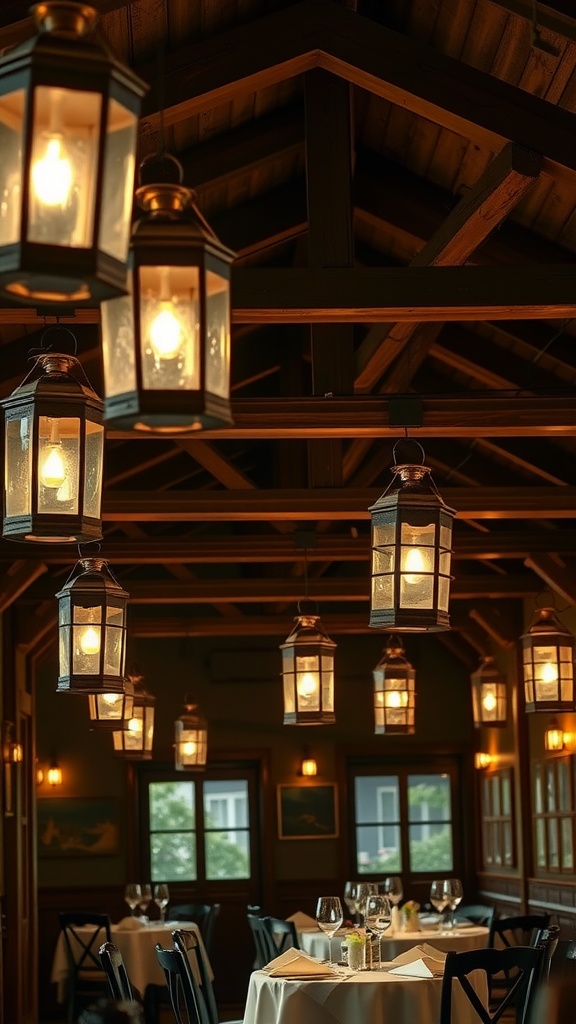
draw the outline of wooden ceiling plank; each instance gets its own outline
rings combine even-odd
[[[494,456],[501,461],[508,463],[523,471],[537,477],[550,484],[559,486],[563,486],[567,485],[567,481],[550,472],[546,469],[531,462],[493,442],[483,438],[478,438],[477,444],[478,448],[482,449]]]
[[[369,518],[368,508],[380,497],[381,489],[329,488],[313,490],[243,490],[180,492],[119,491],[108,492],[104,497],[102,515],[104,522],[143,523],[147,522],[240,521],[356,520]],[[443,501],[457,510],[458,519],[509,519],[576,518],[576,487],[500,487],[442,488]]]
[[[576,41],[576,23],[573,16],[566,15],[546,4],[539,3],[537,9],[537,21],[539,26],[567,39]],[[529,32],[534,20],[534,8],[530,0],[486,0],[493,6],[507,11],[526,22],[525,32]]]
[[[576,604],[576,585],[573,571],[562,568],[552,556],[543,552],[530,554],[524,561],[524,565],[532,570],[543,582],[563,599],[572,605]]]

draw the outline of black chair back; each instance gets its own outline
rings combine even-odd
[[[99,949],[99,960],[107,976],[111,997],[115,1000],[134,1001],[134,997],[122,955],[117,945],[111,942],[104,942]]]
[[[71,911],[59,913],[59,920],[64,940],[68,962],[67,1017],[68,1024],[72,1024],[77,1014],[76,1005],[80,998],[92,999],[99,994],[105,995],[107,990],[107,978],[99,958],[99,949],[102,942],[111,940],[109,915],[96,913]]]
[[[247,918],[254,940],[256,955],[254,965],[256,969],[261,969],[273,959],[278,954],[278,950],[263,918],[259,916],[248,914]]]
[[[550,914],[544,913],[541,914],[512,916],[494,919],[490,930],[489,945],[495,948],[509,947],[516,945],[533,945],[538,930],[548,928],[550,921]]]
[[[460,953],[449,952],[446,957],[441,997],[440,1024],[452,1024],[452,994],[453,982],[457,981],[466,995],[481,1024],[496,1024],[509,1007],[515,1006],[517,1024],[525,1024],[528,1018],[530,1005],[541,974],[544,955],[544,947],[532,947],[513,946],[502,949],[483,948]],[[503,972],[510,978],[510,982],[497,1006],[486,1007],[467,976],[476,971],[483,971],[490,993],[494,976]]]
[[[184,955],[180,949],[163,949],[159,944],[155,948],[158,961],[164,972],[170,1000],[176,1024],[204,1024],[196,1001],[188,958]]]
[[[560,927],[556,925],[552,925],[547,928],[536,929],[533,945],[544,947],[544,956],[541,981],[548,980],[550,973],[552,959],[556,951],[558,945],[560,933]]]
[[[177,929],[172,932],[172,938],[175,948],[180,950],[189,962],[191,979],[200,1018],[202,1024],[218,1024],[218,1012],[211,979],[207,970],[204,959],[200,953],[196,934],[189,930]]]
[[[274,955],[278,955],[286,949],[291,948],[300,949],[296,928],[294,922],[267,916],[262,919],[272,938],[275,948]]]
[[[496,907],[483,904],[472,904],[468,905],[460,905],[456,913],[456,926],[459,919],[465,919],[471,921],[475,924],[490,928],[495,917]]]
[[[216,920],[220,912],[221,907],[219,903],[211,904],[188,903],[174,905],[170,912],[170,919],[174,921],[192,921],[198,925],[206,951],[210,957],[213,949]]]

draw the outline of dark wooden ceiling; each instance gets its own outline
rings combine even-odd
[[[151,83],[140,131],[140,156],[156,149],[161,103],[168,147],[183,162],[186,180],[222,241],[234,249],[232,384],[234,428],[187,437],[155,438],[108,431],[102,553],[131,594],[133,635],[283,635],[303,593],[304,549],[308,563],[309,595],[317,599],[329,634],[368,632],[369,506],[388,484],[393,444],[405,435],[422,441],[441,495],[457,509],[451,634],[439,638],[470,663],[492,640],[508,646],[517,634],[521,601],[551,587],[562,605],[576,600],[576,468],[576,12],[567,0],[534,7],[530,0],[215,0],[100,0],[100,33],[112,50]],[[1,609],[17,601],[23,646],[54,632],[54,593],[76,559],[76,549],[1,542]],[[33,309],[0,308],[0,394],[6,395],[25,377],[27,353],[47,321]],[[102,391],[97,309],[70,314],[83,366],[95,390]],[[0,47],[10,47],[31,33],[27,0],[0,9]],[[421,413],[405,400],[406,395],[421,400]]]

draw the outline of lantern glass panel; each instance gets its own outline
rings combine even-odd
[[[373,573],[381,573],[388,574],[393,573],[395,561],[395,550],[394,546],[390,546],[374,549],[372,563]]]
[[[70,663],[69,659],[70,643],[70,625],[62,625],[59,630],[59,675],[63,677],[70,677]]]
[[[121,675],[123,670],[122,660],[123,644],[124,607],[107,606],[106,613],[104,673],[112,675]]]
[[[440,576],[438,580],[438,609],[441,611],[448,611],[449,601],[450,581],[449,577]]]
[[[73,658],[72,675],[98,675],[100,671],[101,625],[101,606],[82,607],[75,604],[73,608],[74,621],[73,630]],[[64,675],[61,667],[60,676]]]
[[[452,525],[447,525],[440,523],[440,529],[439,540],[440,548],[444,548],[450,550],[452,542]]]
[[[377,521],[375,519],[373,526],[373,547],[381,547],[394,545],[395,541],[395,522]]]
[[[7,245],[18,241],[20,236],[21,218],[23,127],[25,90],[20,89],[0,97],[0,151],[2,155],[0,170],[0,245]]]
[[[132,292],[132,272],[129,272],[127,280],[128,295],[101,303],[102,335],[102,353],[106,395],[109,397],[135,391],[137,386],[135,362],[135,350],[134,341],[135,333]]]
[[[384,576],[375,576],[372,580],[372,606],[377,609],[385,609],[393,607],[393,577],[391,574]]]
[[[78,417],[56,418],[45,416],[38,417],[38,513],[63,513],[78,514],[79,484],[80,421]]]
[[[230,334],[230,312],[229,283],[225,278],[208,270],[206,274],[206,319],[207,341],[206,364],[206,390],[225,399],[229,398]]]
[[[296,693],[299,712],[308,711],[319,711],[320,707],[319,662],[318,656],[296,655]]]
[[[7,518],[30,514],[31,504],[32,450],[32,417],[26,415],[16,419],[8,419],[6,423],[5,440],[5,510]]]
[[[333,668],[334,664],[334,660],[332,656],[323,655],[321,659],[322,673],[321,677],[322,695],[322,709],[326,712],[334,712],[334,673]]]
[[[99,695],[89,694],[88,697],[90,720],[98,722],[121,722],[126,712],[127,699],[125,694],[119,693],[108,693]],[[128,715],[133,714],[129,708]]]
[[[122,262],[126,261],[130,236],[130,227],[134,185],[135,167],[134,155],[136,148],[137,119],[134,113],[112,98],[108,108],[103,175],[103,189],[100,225],[99,248]]]
[[[145,390],[200,390],[200,351],[199,271],[197,267],[143,266],[139,270],[140,282],[140,296],[142,383]]]
[[[30,242],[85,248],[91,247],[93,242],[97,171],[97,159],[99,143],[102,99],[98,93],[42,85],[34,89],[33,140],[30,170],[29,191],[30,195],[27,237]]]
[[[86,424],[85,463],[84,506],[84,514],[89,517],[100,519],[102,483],[103,449],[104,443],[104,427],[87,419]]]

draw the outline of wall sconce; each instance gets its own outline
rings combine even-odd
[[[135,194],[144,215],[135,227],[132,238],[129,295],[102,304],[102,346],[105,388],[105,422],[121,429],[156,431],[196,430],[230,425],[230,266],[236,255],[220,243],[196,206],[194,192],[182,186],[182,166],[170,155],[158,155],[145,160],[140,167],[141,186]]]
[[[373,670],[374,692],[374,708],[375,734],[393,733],[398,734],[413,734],[415,730],[415,670],[406,658],[404,649],[399,637],[391,636],[381,659]]]
[[[57,692],[103,695],[124,694],[124,676],[126,633],[126,607],[130,595],[120,587],[104,558],[82,558],[76,565],[61,591],[57,592],[59,621],[59,671]]]
[[[494,760],[493,756],[488,753],[484,752],[476,752],[474,756],[474,765],[476,769],[480,770],[484,770],[490,767]]]
[[[318,772],[316,758],[311,757],[308,748],[304,748],[303,757],[301,762],[299,774],[305,777],[312,777],[316,776]]]
[[[80,302],[117,295],[124,289],[130,229],[138,118],[145,84],[90,39],[98,13],[86,4],[47,1],[32,8],[38,34],[0,58],[0,123],[2,130],[3,203],[0,213],[0,285],[9,296],[32,302]]]
[[[54,757],[47,771],[46,778],[48,785],[55,787],[63,784],[63,775],[62,770]]]
[[[125,722],[122,728],[112,732],[114,755],[133,760],[151,760],[153,743],[155,707],[156,697],[141,688],[141,677],[131,676],[131,680],[134,685],[134,700],[132,717]]]
[[[101,497],[103,473],[104,429],[102,423],[102,402],[89,385],[79,362],[73,355],[46,352],[38,356],[30,374],[1,404],[4,410],[5,424],[5,462],[3,536],[12,540],[68,543],[98,540],[102,538]],[[28,380],[33,374],[39,374],[36,379]]]
[[[187,695],[184,710],[175,722],[175,770],[205,769],[207,758],[207,724],[204,718],[196,713],[197,706]]]
[[[36,763],[35,775],[36,785],[39,786],[43,784],[45,775],[44,770],[39,763],[37,758]]]
[[[295,624],[290,634],[280,648],[282,652],[282,670],[284,705],[284,725],[330,725],[335,723],[334,704],[334,653],[337,645],[326,634],[320,621],[316,606],[313,602],[300,602],[298,606],[299,615],[294,620]]]
[[[544,746],[547,751],[558,752],[563,750],[571,734],[565,734],[556,718],[552,718],[549,727],[544,734]]]
[[[540,608],[535,611],[529,631],[521,636],[523,664],[523,674],[526,712],[558,712],[574,710],[574,636],[559,620],[553,608]]]
[[[450,629],[448,616],[453,519],[456,513],[444,503],[432,480],[430,469],[424,465],[396,465],[397,442],[394,447],[393,479],[385,492],[370,509],[372,526],[371,607],[369,627],[416,632],[444,631]],[[419,446],[424,461],[424,450]]]
[[[483,656],[478,668],[471,676],[473,716],[475,727],[479,728],[484,725],[493,726],[505,726],[507,718],[507,691],[505,679],[494,664],[494,658],[490,656]]]

